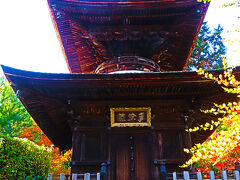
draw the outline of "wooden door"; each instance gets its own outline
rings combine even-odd
[[[152,179],[151,176],[151,166],[153,162],[153,161],[151,157],[152,153],[152,144],[149,143],[151,142],[148,135],[138,135],[134,137],[135,147],[135,154],[134,152],[135,160],[135,180],[148,180]]]
[[[131,163],[130,160],[130,144],[129,137],[124,135],[119,135],[121,136],[115,136],[113,143],[114,143],[114,146],[113,151],[114,149],[113,156],[114,160],[112,161],[112,165],[114,165],[113,170],[114,172],[112,173],[116,176],[112,179],[121,180],[131,180],[130,177],[131,177],[130,172]]]
[[[151,145],[149,139],[149,134],[130,134],[126,135],[114,135],[112,145],[113,152],[112,157],[112,161],[113,175],[112,179],[121,180],[146,180],[151,179],[151,168],[152,160],[151,156],[152,152]]]

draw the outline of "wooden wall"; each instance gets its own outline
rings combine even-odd
[[[160,131],[145,129],[130,131],[128,130],[121,132],[121,128],[116,130],[111,130],[99,132],[82,132],[78,131],[75,141],[74,139],[75,144],[73,149],[72,166],[72,173],[87,173],[85,172],[95,173],[100,171],[101,163],[106,161],[108,164],[108,173],[109,179],[124,180],[139,179],[137,180],[158,179],[159,174],[160,162],[165,162],[166,164],[167,171],[180,171],[179,165],[185,161],[188,157],[182,150],[190,143],[189,135],[184,131]]]

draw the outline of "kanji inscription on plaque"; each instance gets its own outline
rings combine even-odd
[[[141,127],[146,126],[150,127],[151,125],[151,108],[149,107],[139,107],[135,108],[110,108],[111,116],[111,127]]]

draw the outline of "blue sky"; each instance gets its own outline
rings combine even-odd
[[[0,20],[1,24],[0,33],[0,64],[2,64],[16,68],[33,71],[59,73],[65,73],[69,72],[60,46],[57,37],[50,15],[47,5],[47,0],[12,0],[4,1],[0,1]],[[207,19],[211,27],[216,27],[220,23],[224,28],[224,37],[227,38],[226,43],[228,50],[229,65],[240,65],[240,32],[232,32],[232,29],[240,29],[240,8],[233,7],[223,8],[218,8],[217,2],[222,0],[213,0],[207,14]],[[237,38],[237,41],[227,41],[230,39],[234,39]]]

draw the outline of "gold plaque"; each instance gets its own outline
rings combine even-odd
[[[151,108],[149,107],[139,107],[135,108],[110,108],[111,118],[111,127],[150,127],[151,125]]]

